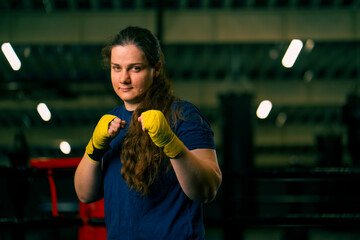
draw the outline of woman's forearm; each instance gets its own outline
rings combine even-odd
[[[80,201],[84,203],[89,203],[94,202],[99,200],[103,197],[102,180],[101,176],[102,172],[101,162],[95,162],[89,159],[85,153],[77,168],[75,174],[74,178],[74,182],[76,193]]]
[[[187,148],[180,156],[174,159],[170,159],[179,182],[184,192],[190,199],[199,201],[204,202],[208,202],[212,201],[215,197],[222,180],[221,172],[217,162],[216,151],[211,149],[198,149],[190,151]]]

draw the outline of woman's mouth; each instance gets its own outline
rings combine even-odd
[[[127,92],[131,90],[131,88],[127,87],[120,87],[120,91],[125,92]]]

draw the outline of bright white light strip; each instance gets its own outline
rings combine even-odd
[[[21,67],[21,63],[18,57],[12,47],[10,43],[6,42],[8,43],[4,43],[1,45],[1,49],[8,61],[14,71],[18,71]]]
[[[265,100],[260,103],[256,112],[257,117],[261,119],[266,119],[269,114],[272,108],[272,104],[269,100]]]
[[[62,153],[67,154],[69,154],[71,152],[71,148],[70,144],[66,141],[62,141],[59,146],[60,149]]]
[[[37,110],[39,114],[44,121],[49,121],[51,118],[51,113],[50,111],[45,103],[39,103],[37,106]]]
[[[302,41],[297,39],[293,39],[290,44],[282,60],[282,65],[287,68],[291,68],[294,64],[303,46],[303,45]]]

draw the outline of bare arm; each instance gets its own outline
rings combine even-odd
[[[85,153],[76,170],[74,179],[75,189],[78,197],[81,202],[85,203],[89,203],[94,202],[100,200],[103,196],[103,192],[101,180],[103,178],[101,177],[102,171],[101,163],[90,160]]]
[[[85,153],[76,170],[74,178],[74,184],[77,196],[81,202],[85,203],[89,203],[94,202],[99,200],[103,197],[102,174],[101,156],[97,159],[90,159],[88,151],[90,151],[95,148],[93,144],[93,148],[87,148]],[[92,138],[88,144],[92,143],[95,141],[101,141],[106,142],[108,145],[112,139],[117,136],[120,130],[126,126],[126,122],[116,117],[110,122],[105,122],[100,120],[95,130]]]
[[[181,187],[186,195],[191,199],[203,202],[210,202],[215,198],[217,191],[220,186],[222,179],[222,175],[219,167],[215,150],[211,149],[197,149],[190,151],[186,148],[177,158],[175,158],[170,160],[179,182]]]
[[[157,110],[149,110],[142,113],[138,120],[141,123],[143,131],[147,131],[153,142],[159,147],[163,148],[164,153],[169,157],[180,185],[184,192],[190,199],[204,202],[208,202],[214,199],[222,180],[221,172],[218,163],[215,150],[211,149],[197,149],[190,151],[185,146],[172,131],[163,114]]]

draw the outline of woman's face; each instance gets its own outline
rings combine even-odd
[[[114,90],[119,97],[123,100],[127,110],[132,111],[136,109],[143,99],[143,95],[150,87],[152,85],[155,72],[154,68],[150,66],[143,52],[135,45],[131,44],[132,45],[119,46],[114,46],[111,51],[111,79]]]

